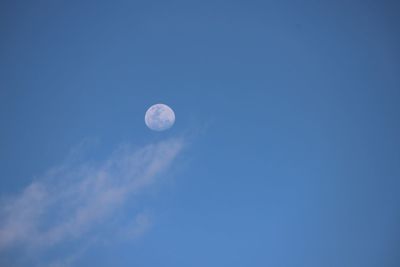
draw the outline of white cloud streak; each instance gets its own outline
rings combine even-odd
[[[184,142],[180,139],[172,139],[134,150],[126,147],[114,151],[109,158],[99,163],[66,163],[49,171],[46,175],[37,179],[24,189],[21,193],[3,200],[0,204],[0,251],[16,247],[45,249],[65,242],[98,236],[105,230],[120,224],[111,223],[127,202],[138,197],[139,193],[156,183],[160,173],[167,169],[182,149]],[[149,218],[144,214],[136,213],[128,219],[134,227],[126,227],[130,230],[127,234],[134,237],[139,235],[150,226]]]

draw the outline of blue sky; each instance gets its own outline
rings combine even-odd
[[[14,267],[29,266],[292,266],[390,267],[399,266],[400,228],[400,52],[400,5],[395,1],[282,1],[1,1],[0,10],[0,266]],[[166,132],[152,132],[144,125],[144,113],[153,103],[167,103],[176,113],[176,124]]]

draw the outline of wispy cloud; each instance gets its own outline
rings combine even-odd
[[[150,226],[151,222],[146,214],[136,212],[129,218],[123,220],[131,222],[122,226],[116,221],[125,205],[131,200],[135,200],[142,191],[156,183],[160,173],[167,169],[182,149],[183,145],[183,139],[173,139],[135,149],[125,147],[117,149],[104,161],[95,163],[75,162],[67,162],[58,167],[51,170],[42,177],[36,179],[19,194],[0,201],[0,252],[12,248],[36,249],[45,250],[63,243],[86,238],[97,237],[114,227],[121,229],[127,229],[127,235],[135,237],[143,233]]]

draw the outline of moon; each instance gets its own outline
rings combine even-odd
[[[156,131],[163,131],[168,129],[172,127],[175,121],[175,115],[173,110],[168,106],[164,104],[155,104],[150,107],[147,111],[145,115],[145,123],[149,129]]]

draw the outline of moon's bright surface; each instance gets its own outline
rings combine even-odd
[[[163,131],[168,129],[172,127],[175,121],[175,115],[173,110],[168,106],[164,104],[155,104],[148,109],[145,115],[145,122],[148,127],[152,130],[159,131]]]

